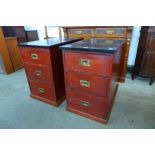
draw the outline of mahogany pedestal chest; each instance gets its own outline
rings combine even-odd
[[[123,54],[124,45],[125,41],[123,40],[116,40],[112,42],[108,41],[108,39],[89,39],[66,45],[60,47],[63,52],[63,57],[65,81],[67,101],[67,110],[74,113],[91,119],[103,123],[107,123],[117,90],[118,86],[118,82],[121,75],[121,65]]]
[[[65,98],[64,74],[62,56],[61,50],[59,48],[60,45],[65,45],[63,44],[71,43],[82,39],[76,39],[56,38],[51,38],[53,39],[48,39],[42,40],[23,43],[19,43],[18,46],[20,46],[20,49],[25,68],[26,73],[31,93],[31,97],[37,99],[55,106],[59,106],[59,105]]]

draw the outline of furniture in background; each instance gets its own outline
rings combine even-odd
[[[121,69],[120,82],[125,82],[126,71],[127,67],[127,63],[129,50],[131,37],[132,33],[132,27],[126,26],[119,26],[121,27],[115,26],[64,26],[66,27],[62,27],[64,32],[65,37],[72,38],[77,38],[81,37],[86,39],[93,38],[107,38],[109,42],[109,43],[114,41],[116,40],[120,40],[124,39],[125,40],[125,44],[123,52],[123,55],[121,63],[122,63],[121,66],[122,66]]]
[[[70,44],[59,47],[63,50],[63,56],[65,76],[65,81],[67,101],[67,110],[74,113],[94,120],[103,123],[107,123],[110,113],[116,94],[120,77],[121,68],[124,49],[126,43],[125,41],[115,40],[109,44],[109,39],[101,39],[93,39],[85,40]]]
[[[25,30],[24,26],[16,26],[15,28],[14,26],[14,31],[16,36],[17,36],[18,43],[27,42],[27,39]]]
[[[18,43],[24,42],[33,41],[39,40],[38,35],[38,34],[37,30],[32,30],[26,31],[24,27],[25,26],[4,26],[2,27],[3,31],[5,37],[17,37]]]
[[[122,60],[121,71],[120,82],[125,82],[126,71],[127,67],[127,63],[129,50],[131,37],[132,29],[132,27],[126,26],[119,26],[121,27],[115,26],[64,26],[66,27],[62,27],[65,35],[65,37],[72,38],[77,38],[81,37],[86,39],[93,38],[105,38],[109,39],[109,42],[112,42],[112,40],[120,40],[124,39],[125,40],[125,44],[123,52],[123,56]]]
[[[145,77],[149,77],[150,79],[150,84],[151,86],[153,82],[155,77],[155,27],[153,26],[142,26],[141,31],[139,43],[136,59],[135,64],[133,68],[132,75],[132,79],[134,79],[136,75],[144,76]]]
[[[26,31],[26,34],[27,42],[32,41],[40,40],[39,39],[37,30],[28,30],[30,31]]]
[[[23,68],[23,62],[21,56],[20,51],[17,45],[17,38],[15,37],[8,37],[6,38],[5,39],[5,40],[9,54],[13,67],[14,71],[18,70],[22,68]]]
[[[18,43],[24,42],[33,41],[39,40],[38,35],[38,34],[37,30],[33,30],[25,31],[24,26],[17,26],[13,29],[15,29],[15,32],[18,39]]]
[[[0,66],[1,64],[0,68],[0,72],[3,73],[4,73],[8,74],[13,72],[17,70],[18,69],[23,67],[23,65],[21,57],[19,50],[19,48],[17,46],[17,38],[15,37],[5,37],[5,35],[4,35],[2,27],[0,27]]]
[[[17,43],[25,42],[38,40],[38,34],[36,30],[29,31],[25,31],[24,26],[3,26],[1,27],[0,28],[0,73],[4,73],[8,74],[13,72],[23,67],[23,64],[21,56],[19,49],[17,45]]]
[[[55,38],[51,38],[53,39],[48,39],[36,41],[34,42],[20,43],[18,44],[20,48],[21,53],[24,64],[27,77],[31,93],[31,97],[47,103],[55,106],[59,106],[65,98],[64,74],[62,56],[61,50],[59,48],[60,45],[62,45],[80,40],[81,39],[75,39]]]

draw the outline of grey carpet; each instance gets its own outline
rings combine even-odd
[[[64,102],[61,106],[57,108],[34,99],[30,98],[29,94],[29,90],[24,70],[23,69],[9,75],[0,74],[0,129],[15,129],[17,128],[24,129],[22,128],[31,129],[43,128],[48,129],[56,128],[65,129],[83,129],[114,129],[121,128],[119,129],[128,128],[155,128],[155,83],[150,87],[148,79],[136,78],[133,82],[129,74],[127,75],[125,84],[120,84],[119,87],[115,102],[113,107],[108,125],[104,125],[99,123],[77,115],[70,113],[65,110],[66,102]]]

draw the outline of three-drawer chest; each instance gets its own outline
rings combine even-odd
[[[65,82],[67,101],[67,105],[66,109],[71,112],[91,119],[103,123],[107,123],[110,113],[116,94],[118,86],[118,82],[121,75],[121,66],[123,54],[124,45],[125,41],[123,40],[115,40],[111,41],[107,39],[101,39],[92,39],[79,41],[75,43],[70,44],[61,46],[63,53],[64,72],[65,78]]]
[[[59,46],[77,41],[82,39],[78,39],[56,38],[50,38],[52,39],[48,39],[35,41],[17,44],[20,48],[21,53],[24,64],[28,82],[30,87],[31,97],[50,104],[55,106],[59,106],[59,105],[65,98],[65,93],[64,74],[62,56],[61,49],[60,51]]]

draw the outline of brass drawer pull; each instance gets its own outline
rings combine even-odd
[[[109,34],[114,34],[116,32],[113,30],[107,30],[106,33]]]
[[[81,31],[76,31],[77,34],[83,34],[83,32]]]
[[[90,103],[85,101],[82,101],[82,100],[78,103],[83,106],[88,107],[90,106]]]
[[[38,54],[31,54],[31,57],[33,60],[37,60],[38,58]]]
[[[115,42],[112,40],[106,40],[106,42],[105,40],[106,44],[113,44]]]
[[[35,75],[41,77],[42,76],[42,72],[38,70],[36,70],[35,73]]]
[[[80,85],[84,87],[90,87],[90,82],[89,81],[81,80],[80,81]]]
[[[45,92],[46,91],[42,88],[38,88],[39,93],[40,93],[44,94]]]
[[[81,66],[90,67],[91,65],[90,60],[86,59],[80,59],[80,64]]]

